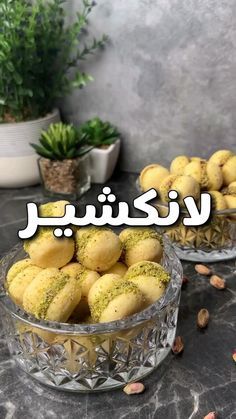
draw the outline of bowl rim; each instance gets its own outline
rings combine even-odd
[[[217,215],[223,215],[228,216],[236,214],[236,207],[234,208],[229,208],[222,210],[212,210],[211,213],[212,216]],[[168,203],[166,202],[161,201],[160,199],[156,199],[154,202],[154,206],[158,206],[166,208],[168,207]],[[136,187],[139,193],[144,193],[144,192],[141,187],[140,182],[140,178],[138,175],[138,177],[136,180]],[[184,214],[189,215],[187,209],[184,208],[180,206],[180,214]],[[204,192],[208,192],[210,191],[206,191]]]
[[[164,254],[163,265],[169,261],[171,262],[171,279],[163,296],[157,301],[142,311],[121,320],[103,323],[88,324],[82,323],[78,324],[62,323],[44,320],[39,320],[22,309],[15,304],[8,295],[4,286],[6,275],[12,263],[22,259],[27,256],[23,249],[22,242],[16,245],[0,260],[0,302],[4,309],[14,318],[36,328],[57,334],[68,335],[82,335],[105,334],[132,328],[152,319],[156,315],[161,312],[169,305],[180,296],[182,281],[183,271],[181,262],[177,256],[169,238],[163,234]]]

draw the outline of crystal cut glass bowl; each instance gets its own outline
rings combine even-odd
[[[233,259],[236,257],[236,208],[219,211],[212,211],[211,219],[207,224],[197,227],[185,227],[181,222],[174,226],[161,230],[168,235],[174,246],[176,253],[181,260],[196,262],[201,262],[205,263],[210,262],[215,262]],[[155,204],[160,211],[160,213],[166,210],[166,204],[160,203]],[[186,216],[188,213],[182,210],[182,216]]]
[[[21,245],[18,245],[2,259],[0,267],[1,292],[0,301],[4,309],[3,330],[11,355],[22,369],[32,377],[44,384],[57,389],[79,392],[86,392],[106,390],[123,386],[128,382],[138,380],[150,373],[160,364],[169,353],[175,337],[182,280],[182,266],[168,239],[164,237],[164,254],[162,263],[171,275],[171,280],[163,297],[158,301],[143,311],[120,321],[96,324],[67,324],[38,320],[17,307],[10,299],[4,289],[5,275],[12,264],[26,256]]]
[[[174,226],[163,228],[159,228],[159,231],[166,234],[170,239],[174,247],[177,256],[182,260],[205,263],[222,261],[236,258],[236,208],[223,210],[219,211],[213,210],[211,216],[210,221],[205,225],[197,227],[185,227],[181,221],[183,217],[188,216],[188,212],[185,208],[181,208],[181,212],[180,221]],[[168,212],[168,205],[158,200],[154,204],[159,211],[160,216],[166,216]],[[142,192],[138,178],[136,184],[138,192]]]

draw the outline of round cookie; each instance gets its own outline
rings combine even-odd
[[[184,170],[184,175],[191,176],[200,184],[201,189],[215,190],[219,190],[223,183],[223,179],[222,175],[221,170],[218,165],[213,162],[208,162],[201,160],[194,160],[187,165]]]
[[[26,258],[18,261],[11,266],[7,273],[7,277],[6,280],[8,284],[23,270],[28,267],[33,265],[32,261],[30,258]]]
[[[116,274],[121,276],[122,278],[126,273],[128,268],[127,267],[124,263],[120,262],[116,262],[111,268],[104,272],[103,271],[103,275],[106,274]]]
[[[45,217],[62,217],[65,213],[65,209],[66,205],[70,204],[69,201],[61,200],[60,201],[52,202],[40,205],[39,210],[39,212],[40,216]]]
[[[225,186],[226,185],[228,185],[233,182],[236,181],[236,155],[235,155],[231,157],[230,157],[223,166],[222,169],[222,173]]]
[[[72,315],[74,319],[80,319],[85,317],[89,312],[88,299],[88,295],[90,290],[93,285],[100,277],[100,276],[97,272],[86,269],[81,264],[77,263],[70,263],[61,269],[61,271],[75,278],[77,282],[81,289],[81,299],[78,305],[75,309]]]
[[[221,168],[223,177],[223,182],[226,186],[230,184],[231,182],[236,181],[236,156],[232,151],[228,150],[219,150],[213,154],[209,160],[209,161],[213,161],[215,163]]]
[[[99,295],[99,297],[94,301],[90,307],[91,311],[92,318],[97,322],[109,322],[123,319],[142,310],[144,306],[144,301],[143,296],[138,287],[134,284],[125,280],[121,280],[116,283],[116,285],[106,292]]]
[[[120,275],[114,274],[106,274],[102,276],[93,284],[93,285],[90,290],[88,296],[88,302],[90,307],[91,307],[99,296],[104,294],[110,290],[117,285],[118,282],[122,281],[122,277]]]
[[[24,259],[17,262],[12,266],[8,272],[6,280],[6,285],[10,296],[13,301],[18,305],[22,307],[24,293],[28,286],[38,273],[42,271],[42,269],[32,264],[32,261],[29,259]]]
[[[140,184],[141,188],[144,192],[152,188],[156,189],[158,191],[161,183],[169,174],[169,170],[164,167],[158,164],[152,164],[147,166],[141,171],[139,179]]]
[[[179,175],[183,175],[185,167],[189,164],[190,160],[189,157],[188,157],[184,155],[180,155],[173,159],[170,166],[170,173],[172,174]]]
[[[149,261],[160,262],[163,254],[163,249],[161,237],[156,231],[150,228],[127,228],[120,233],[120,239],[123,245],[124,252],[123,253],[124,260],[127,266],[130,266],[140,261],[146,260]]]
[[[212,208],[217,211],[224,210],[228,207],[227,206],[226,202],[222,193],[218,191],[209,191],[210,196],[211,194],[212,200]]]
[[[81,297],[81,291],[75,278],[71,277],[55,268],[49,268],[40,272],[29,285],[26,290],[23,297],[23,306],[26,311],[34,315],[36,318],[60,322],[66,322],[80,301]]]
[[[122,246],[119,237],[111,230],[107,228],[88,227],[86,228],[80,228],[76,233],[76,246],[77,250],[76,255],[77,259],[82,265],[91,270],[100,272],[105,271],[111,268],[119,259],[121,255],[122,250]]]
[[[24,248],[31,258],[33,263],[42,268],[47,268],[54,267],[59,268],[70,262],[74,254],[75,246],[73,238],[57,238],[54,236],[52,228],[41,227],[38,233],[35,237],[24,242]],[[66,201],[59,201],[55,202],[50,202],[39,206],[39,214],[43,217],[60,217],[64,215],[65,207],[70,202]]]
[[[236,196],[236,181],[232,182],[228,185],[228,193],[229,195],[233,195],[235,194]]]
[[[235,154],[231,151],[229,150],[219,150],[212,154],[212,155],[209,160],[209,161],[213,161],[215,163],[219,166],[222,167],[230,157],[231,157]]]
[[[41,230],[35,238],[28,240],[24,242],[24,249],[29,255],[33,263],[38,266],[42,268],[48,268],[52,267],[59,268],[65,265],[70,262],[73,257],[75,248],[75,244],[73,238],[56,238],[54,235],[52,230]]]
[[[142,261],[137,263],[129,268],[126,275],[124,279],[128,281],[134,282],[135,284],[140,290],[144,296],[145,300],[147,306],[153,303],[159,299],[163,295],[168,284],[170,280],[170,274],[160,265],[158,263],[146,261]]]
[[[199,198],[200,194],[200,187],[198,183],[195,179],[190,176],[182,175],[184,176],[171,175],[164,179],[160,186],[160,193],[162,201],[167,202],[169,201],[168,193],[170,190],[174,190],[178,192],[179,196],[179,200],[181,204],[183,202],[182,201],[185,197],[190,196],[197,200]]]

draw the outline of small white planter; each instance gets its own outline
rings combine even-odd
[[[120,148],[120,138],[114,144],[110,145],[107,149],[97,148],[92,149],[89,154],[90,156],[91,178],[91,183],[105,183],[112,175],[114,171],[119,156]]]
[[[40,119],[25,122],[13,123],[0,123],[0,187],[23,187],[33,185],[40,182],[39,172],[37,162],[38,157],[29,143],[38,143],[40,137],[41,131],[47,129],[50,124],[60,121],[59,111],[56,108],[53,112]]]

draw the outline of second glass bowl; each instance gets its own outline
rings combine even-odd
[[[159,231],[166,234],[170,239],[178,257],[182,260],[193,262],[200,262],[204,263],[228,260],[236,258],[236,208],[219,211],[212,211],[212,215],[210,220],[206,225],[197,227],[186,227],[180,222],[174,226],[163,228],[159,228]],[[162,216],[166,216],[168,212],[168,204],[157,200],[154,204],[157,208]],[[188,215],[187,210],[183,208],[181,210],[181,218]],[[139,192],[142,192],[138,178],[136,182],[136,186]]]

